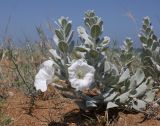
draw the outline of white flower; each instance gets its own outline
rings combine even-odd
[[[45,92],[47,89],[48,83],[49,85],[52,81],[53,75],[54,77],[54,72],[55,70],[53,66],[54,62],[55,61],[49,60],[48,60],[44,62],[40,65],[40,69],[38,73],[36,74],[35,79],[34,85],[37,91],[38,90],[42,90],[40,91]]]
[[[68,69],[69,76],[69,80],[71,84],[71,86],[77,90],[77,91],[79,90],[81,91],[85,89],[88,89],[94,81],[94,74],[95,70],[94,67],[93,67],[89,65],[81,59],[78,60],[71,65]]]

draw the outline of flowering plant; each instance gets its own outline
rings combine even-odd
[[[148,103],[154,101],[155,97],[156,90],[154,86],[154,81],[151,76],[146,76],[145,72],[143,71],[143,67],[139,66],[140,68],[130,67],[135,58],[132,45],[133,41],[129,38],[127,38],[122,49],[117,57],[114,57],[114,59],[119,59],[118,63],[121,66],[117,66],[116,62],[107,58],[107,50],[109,45],[110,39],[108,36],[102,37],[101,36],[103,32],[103,22],[100,17],[96,16],[94,11],[90,10],[85,13],[84,23],[86,27],[79,26],[77,29],[80,41],[76,42],[72,40],[73,36],[73,30],[71,30],[72,26],[71,21],[68,20],[68,18],[61,17],[57,22],[58,27],[55,31],[54,40],[55,44],[55,48],[49,50],[52,55],[52,60],[45,61],[41,66],[40,69],[35,78],[35,86],[37,90],[39,89],[43,92],[47,90],[47,85],[52,82],[52,78],[54,75],[66,81],[76,92],[80,92],[79,94],[86,104],[86,108],[94,108],[99,106],[105,104],[107,109],[115,107],[119,107],[130,108],[139,111],[143,111],[146,107]],[[97,90],[96,96],[90,96],[85,94],[84,90],[92,90],[92,88]]]

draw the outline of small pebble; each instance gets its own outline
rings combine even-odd
[[[14,93],[10,91],[9,90],[8,95],[12,97],[13,95],[14,97]]]

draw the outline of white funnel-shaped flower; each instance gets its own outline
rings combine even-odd
[[[94,67],[91,66],[86,63],[83,59],[80,59],[76,61],[68,68],[69,78],[69,80],[71,84],[71,86],[77,90],[77,91],[80,90],[80,91],[90,88],[91,84],[93,84],[94,80],[94,75],[95,71]]]
[[[53,75],[54,77],[54,72],[55,70],[53,66],[54,62],[55,61],[50,60],[46,60],[48,61],[43,62],[40,66],[39,72],[36,74],[35,79],[34,85],[37,91],[38,90],[42,90],[40,91],[45,92],[47,89],[48,83],[49,85],[52,81]]]

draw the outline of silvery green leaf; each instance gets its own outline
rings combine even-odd
[[[121,86],[120,90],[122,94],[123,93],[126,92],[126,88],[128,89],[128,87],[126,87],[129,85],[126,86],[127,85],[122,85],[124,86]]]
[[[97,107],[96,102],[97,101],[91,100],[87,101],[86,102],[86,107]]]
[[[133,109],[138,110],[136,111],[141,111],[145,109],[146,109],[146,107],[147,103],[142,100],[136,99],[135,98],[132,102],[132,105]]]
[[[156,66],[156,67],[159,72],[160,72],[160,67],[157,63]]]
[[[98,38],[101,34],[101,29],[99,25],[93,25],[91,28],[91,36],[94,38]]]
[[[111,39],[107,36],[106,35],[103,39],[102,44],[102,46],[107,46],[109,44],[110,40]]]
[[[65,35],[67,38],[71,30],[72,25],[70,24],[72,23],[68,23],[65,28]]]
[[[144,45],[147,41],[147,38],[145,36],[141,35],[139,37],[142,43],[143,41]]]
[[[137,85],[138,85],[144,80],[145,76],[145,75],[142,69],[138,68],[136,71],[135,76],[136,82],[137,80]]]
[[[57,54],[56,50],[52,49],[49,50],[49,51],[53,56],[53,57],[57,59],[61,59],[61,57]]]
[[[108,102],[113,100],[118,94],[118,92],[114,92],[112,93],[108,96],[105,98],[104,97],[104,102]]]
[[[150,19],[147,15],[145,18],[144,16],[143,22],[144,20],[144,24],[149,25],[150,23]]]
[[[103,26],[103,20],[102,22],[101,17],[98,22],[99,22],[99,25],[101,29],[101,31],[102,33],[104,29]]]
[[[157,41],[157,36],[154,34],[152,34],[151,38],[156,41]]]
[[[85,18],[84,21],[85,25],[89,28],[90,28],[89,19],[90,18]]]
[[[84,28],[80,26],[77,28],[78,33],[81,38],[85,40],[84,44],[86,44],[92,46],[93,46],[93,42],[89,39],[90,37],[86,32],[85,28]]]
[[[112,102],[108,102],[107,105],[107,109],[118,107],[118,105]]]
[[[69,44],[69,51],[71,54],[73,50],[75,45],[75,41],[71,41]]]
[[[81,46],[77,46],[79,47],[75,47],[76,50],[82,52],[87,52],[91,49]]]
[[[56,28],[55,33],[59,40],[64,40],[64,39],[63,35],[59,29],[57,29]]]
[[[88,11],[88,12],[90,16],[90,17],[94,17],[95,15],[95,14],[94,10],[90,10],[92,11]]]
[[[89,47],[93,47],[94,45],[92,41],[88,39],[89,40],[85,40],[84,45],[85,43],[85,46]]]
[[[105,63],[104,70],[105,72],[110,71],[111,67],[111,66],[110,62],[106,61]]]
[[[86,32],[85,28],[84,28],[81,26],[80,25],[77,29],[78,33],[81,38],[86,40],[89,39],[89,36]]]
[[[110,86],[108,87],[116,88],[116,89],[120,88],[121,85],[118,85],[117,83],[119,79],[119,77],[111,74],[107,74],[107,76],[105,76],[105,79],[104,77],[102,81],[103,83],[106,87]]]
[[[148,27],[144,24],[143,23],[142,27],[145,31],[147,28]]]
[[[117,83],[119,79],[119,73],[117,67],[113,64],[112,64],[109,62],[105,62],[104,67],[104,75],[102,77],[102,81],[105,86],[114,87],[115,89],[115,85],[117,87],[118,86]]]
[[[73,42],[71,41],[73,37],[73,33],[75,32],[71,31],[67,39],[67,40],[68,43]]]
[[[139,87],[136,88],[135,92],[136,93],[130,96],[135,98],[137,97],[140,97],[145,94],[145,93],[147,89],[148,78],[146,81],[142,83]]]
[[[93,58],[97,58],[99,54],[98,53],[96,50],[92,49],[89,51],[90,56]]]
[[[131,47],[133,43],[132,39],[128,37],[127,37],[125,42],[125,46]]]
[[[109,45],[110,39],[108,36],[105,36],[103,39],[103,41],[102,39],[100,44],[97,48],[98,50],[98,48],[103,51],[105,51],[106,50],[108,45]]]
[[[113,90],[113,88],[108,88],[110,89],[106,89],[106,91],[102,94],[103,98],[105,98],[109,96]]]
[[[152,63],[156,68],[159,72],[160,71],[160,67],[155,60],[151,57],[150,58],[150,59]]]
[[[148,90],[152,90],[153,89],[153,85],[155,81],[154,81],[152,77],[148,77],[147,80],[148,78],[147,89]]]
[[[149,34],[150,34],[152,30],[151,27],[149,27],[146,29],[146,33]]]
[[[68,46],[66,42],[62,41],[61,40],[58,44],[59,49],[63,52],[67,52],[68,48]]]
[[[148,46],[151,47],[153,43],[153,41],[150,37],[147,41]]]
[[[95,14],[94,10],[87,10],[85,13],[85,17],[94,17],[95,15]]]
[[[64,28],[67,24],[67,21],[64,17],[62,18],[61,19],[59,22]]]
[[[58,23],[64,27],[65,27],[65,26],[67,23],[67,21],[64,16],[62,16],[58,19]]]
[[[92,18],[89,18],[89,22],[88,22],[91,27],[91,29],[93,25],[96,24],[96,21],[94,17],[90,17]]]
[[[129,89],[132,89],[137,86],[141,83],[142,83],[143,79],[144,81],[145,75],[142,69],[138,68],[136,71],[136,73],[132,76],[130,80],[130,84]]]
[[[104,72],[110,72],[116,76],[120,75],[119,74],[119,72],[116,66],[113,64],[107,61],[106,60],[104,67]]]
[[[145,101],[148,102],[153,102],[155,97],[155,91],[151,90],[147,91],[145,95],[146,95]]]
[[[56,47],[57,45],[58,47],[59,40],[56,34],[55,36],[54,34],[53,39]]]
[[[126,103],[129,98],[129,93],[131,91],[126,92],[117,97],[115,100],[116,101],[120,103]]]
[[[128,79],[130,76],[130,74],[129,69],[126,69],[122,74],[119,79],[118,83],[121,83]]]
[[[149,57],[150,56],[151,58],[152,54],[151,50],[147,49],[145,49],[145,55]]]
[[[112,65],[111,69],[112,67],[112,74],[113,72],[115,76],[118,76],[119,74],[118,68],[113,64]]]
[[[126,56],[126,57],[128,60],[132,58],[133,54],[132,53],[128,53]],[[129,62],[130,62],[130,61],[129,60]]]

